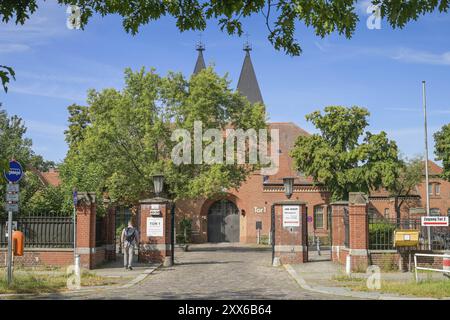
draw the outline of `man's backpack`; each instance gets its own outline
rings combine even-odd
[[[125,231],[125,237],[126,241],[130,243],[134,241],[135,239],[135,229],[131,227],[127,227]]]

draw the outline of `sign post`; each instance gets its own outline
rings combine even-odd
[[[4,175],[7,181],[9,182],[7,186],[6,205],[6,209],[8,212],[8,240],[7,263],[7,283],[9,287],[12,284],[13,278],[13,271],[12,248],[12,224],[13,212],[18,212],[19,188],[18,183],[23,176],[23,171],[22,167],[18,161],[12,160],[9,163],[9,170],[4,172]]]

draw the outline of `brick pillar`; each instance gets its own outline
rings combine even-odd
[[[349,195],[349,224],[350,252],[349,250],[352,271],[366,269],[368,265],[368,197],[364,193],[356,192],[351,192]]]
[[[116,240],[115,233],[116,231],[115,226],[115,222],[116,206],[112,205],[110,199],[105,199],[104,202],[106,209],[107,207],[107,212],[105,217],[106,221],[105,220],[106,230],[106,241],[105,256],[106,260],[110,261],[116,259]]]
[[[275,242],[274,249],[274,257],[279,259],[280,263],[285,264],[294,264],[303,263],[308,261],[307,242],[307,226],[306,205],[304,202],[294,201],[284,201],[282,202],[274,203],[274,220],[275,234],[274,238]],[[296,224],[294,220],[293,226],[289,226],[283,225],[283,216],[287,217],[288,209],[291,209],[298,206],[300,215]],[[288,222],[285,218],[284,222]]]
[[[140,200],[140,208],[138,216],[140,236],[140,241],[139,260],[141,261],[155,263],[162,263],[166,266],[172,266],[171,256],[172,252],[171,239],[172,228],[171,217],[171,204],[169,200],[162,198],[152,198],[154,199]]]
[[[95,199],[96,201],[95,193],[87,192],[78,192],[77,218],[76,233],[77,237],[76,246],[77,252],[80,256],[80,262],[82,268],[92,269],[95,264],[95,257],[96,225],[96,208]]]
[[[340,202],[335,202],[331,204],[332,210],[331,216],[332,223],[331,227],[332,241],[332,262],[339,262],[342,255],[341,253],[343,248],[344,248],[345,238],[344,212],[344,210],[348,209],[348,201],[338,201]]]

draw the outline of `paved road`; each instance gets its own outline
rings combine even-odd
[[[339,299],[339,297],[326,295],[303,290],[290,276],[283,267],[275,268],[271,266],[271,249],[248,246],[218,245],[197,245],[189,252],[176,252],[175,266],[168,268],[161,268],[152,273],[143,281],[134,287],[126,289],[102,291],[72,295],[60,295],[51,298],[71,299]]]

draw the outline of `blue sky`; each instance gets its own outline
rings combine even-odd
[[[403,154],[411,157],[422,153],[424,143],[421,80],[427,81],[430,158],[434,159],[432,134],[450,120],[450,15],[432,14],[412,23],[402,30],[393,30],[382,20],[381,30],[369,30],[366,25],[365,1],[359,5],[360,20],[354,37],[349,40],[334,34],[323,39],[315,36],[313,30],[299,25],[296,35],[304,50],[300,57],[291,57],[275,50],[266,39],[267,33],[262,16],[246,19],[244,25],[253,46],[252,58],[271,121],[292,121],[312,133],[315,129],[304,120],[306,114],[329,105],[364,106],[371,112],[369,129],[374,132],[385,130],[397,142]],[[39,11],[25,26],[0,24],[0,63],[15,67],[18,80],[11,82],[9,93],[0,92],[0,101],[9,114],[17,114],[23,118],[28,128],[28,136],[33,139],[34,150],[49,160],[63,161],[67,148],[63,133],[67,124],[67,106],[73,103],[84,104],[87,90],[114,87],[120,89],[123,85],[123,71],[127,66],[134,69],[155,67],[160,74],[166,74],[169,70],[181,72],[187,76],[192,73],[196,58],[195,44],[199,38],[196,32],[179,33],[172,18],[165,18],[144,27],[138,35],[133,37],[124,31],[119,16],[94,17],[84,30],[69,30],[66,26],[67,11],[50,0],[41,4]],[[208,64],[214,64],[218,73],[222,75],[228,72],[233,87],[236,86],[244,56],[242,46],[245,39],[222,33],[214,22],[210,22],[202,37],[206,45],[205,59]]]

